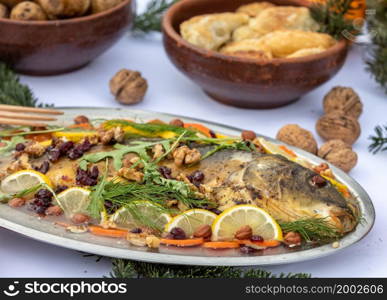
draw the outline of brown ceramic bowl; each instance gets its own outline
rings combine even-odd
[[[163,22],[164,46],[169,57],[176,67],[196,83],[211,97],[220,102],[238,107],[253,108],[272,108],[282,106],[292,102],[324,83],[337,73],[344,63],[347,55],[347,43],[344,39],[323,53],[300,58],[286,59],[274,59],[270,61],[261,61],[222,55],[217,52],[204,50],[188,43],[180,36],[179,27],[182,22],[194,16],[203,14],[235,11],[239,6],[257,1],[259,0],[184,0],[172,6],[165,15]],[[278,5],[309,6],[308,2],[301,0],[265,0]]]
[[[53,75],[68,72],[83,67],[111,47],[129,29],[134,17],[135,0],[125,0],[124,2],[109,10],[100,13],[72,19],[49,21],[19,21],[7,19],[0,19],[0,60],[10,64],[17,72],[34,75]]]

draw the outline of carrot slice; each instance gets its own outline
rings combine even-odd
[[[89,123],[81,123],[79,124],[74,124],[67,127],[70,128],[77,128],[89,130],[93,130],[95,128]]]
[[[161,244],[170,245],[180,247],[188,247],[197,246],[203,244],[204,240],[201,238],[195,238],[193,239],[176,240],[172,239],[162,239],[160,240]]]
[[[205,126],[201,124],[195,123],[185,123],[183,127],[188,129],[191,128],[195,129],[199,131],[208,137],[211,137],[211,134],[210,129]]]
[[[294,152],[285,146],[284,145],[280,145],[279,148],[294,158],[298,157],[297,156]]]
[[[254,241],[248,240],[241,240],[237,242],[244,245],[254,245],[267,248],[272,247],[276,247],[280,245],[281,243],[280,241],[274,240],[268,240],[261,242]]]
[[[239,248],[240,246],[238,242],[228,242],[218,241],[216,242],[208,242],[204,243],[203,247],[207,248],[218,249],[226,249]]]
[[[128,231],[119,229],[107,229],[97,226],[90,226],[88,227],[90,232],[95,235],[111,237],[116,238],[126,238]]]

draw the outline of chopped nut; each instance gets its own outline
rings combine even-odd
[[[256,137],[256,136],[255,132],[248,130],[244,130],[241,135],[242,139],[246,141],[253,141]]]
[[[311,132],[302,128],[295,124],[290,124],[285,126],[284,126],[278,131],[277,135],[277,139],[283,142],[288,144],[302,149],[311,153],[316,154],[317,152],[317,143]]]
[[[163,148],[162,144],[156,144],[153,148],[152,150],[153,154],[153,159],[155,160],[163,156],[164,154],[164,146]]]
[[[340,243],[337,241],[336,241],[332,243],[332,247],[335,248],[339,248],[340,247]]]
[[[324,163],[322,163],[319,165],[314,167],[313,169],[315,172],[320,174],[322,172],[328,169],[329,169],[329,168],[328,164]]]
[[[24,152],[30,155],[35,157],[39,157],[43,155],[45,152],[46,148],[38,142],[35,142],[35,141],[26,145],[26,147],[24,150]]]
[[[206,239],[212,236],[212,230],[210,225],[205,224],[197,228],[194,233],[194,237],[198,238],[202,238]]]
[[[137,156],[134,157],[126,158],[123,160],[123,166],[127,168],[129,168],[135,165],[134,169],[135,168],[137,170],[143,169],[144,167],[143,163],[139,162],[140,160],[141,159]]]
[[[169,208],[174,206],[178,204],[178,201],[176,200],[169,200],[166,202],[166,206],[169,207]]]
[[[72,222],[76,224],[88,223],[87,222],[91,219],[88,216],[80,213],[76,213],[78,214],[74,214],[74,215],[71,219]]]
[[[12,162],[7,168],[6,170],[8,174],[10,174],[21,170],[25,170],[30,169],[32,168],[30,164],[29,163],[29,158],[28,154],[24,153],[17,159],[17,160]]]
[[[141,172],[133,168],[126,168],[124,167],[119,170],[117,174],[122,177],[131,181],[142,182],[143,180],[144,174]]]
[[[323,116],[319,119],[316,125],[316,129],[319,135],[326,140],[339,139],[350,145],[351,145],[359,138],[361,131],[360,125],[358,121],[354,118],[337,113],[331,113]]]
[[[125,132],[121,127],[115,127],[114,130],[114,139],[115,141],[120,143],[121,142],[124,140]]]
[[[87,117],[83,115],[80,115],[74,118],[74,123],[77,124],[82,124],[89,123],[89,119]]]
[[[299,233],[295,232],[289,232],[285,234],[284,239],[284,243],[291,247],[298,246],[300,246],[302,241],[301,235]]]
[[[145,237],[136,236],[128,235],[128,238],[127,238],[129,242],[135,246],[143,247],[147,246],[146,239]]]
[[[173,153],[174,163],[178,166],[182,166],[184,162],[185,157],[187,153],[190,149],[186,146],[181,146],[174,150]]]
[[[99,138],[102,144],[107,145],[111,142],[114,137],[114,129],[111,129],[106,131],[104,130],[99,130],[98,132]]]
[[[14,198],[12,199],[8,202],[8,204],[9,206],[15,208],[21,207],[25,205],[25,199],[19,198]]]
[[[196,149],[190,149],[186,154],[184,161],[185,164],[193,164],[199,162],[201,158],[201,153]]]
[[[359,96],[352,88],[346,87],[337,86],[332,89],[324,98],[324,103],[323,101],[324,108],[324,112],[327,114],[334,112],[336,112],[358,119],[361,114],[363,110],[363,105]]]
[[[88,232],[88,227],[84,225],[79,225],[81,226],[68,226],[67,225],[66,230],[77,234],[84,233]]]
[[[55,206],[51,206],[46,209],[45,213],[46,215],[57,216],[61,215],[63,212],[63,210],[57,205],[53,205]]]
[[[169,124],[173,126],[182,127],[184,127],[184,122],[182,120],[178,119],[174,119],[170,121]]]
[[[160,244],[160,239],[157,237],[153,235],[149,236],[148,236],[145,238],[146,244],[149,248],[159,248]]]
[[[114,75],[114,76],[110,81],[110,87],[111,93],[115,96],[116,100],[123,104],[134,104],[142,101],[146,92],[148,88],[147,82],[141,75],[141,73],[125,69],[122,69]]]
[[[252,235],[253,234],[252,229],[249,225],[244,225],[246,226],[242,226],[235,234],[235,238],[241,240],[247,240],[251,239]]]

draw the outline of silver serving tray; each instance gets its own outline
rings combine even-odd
[[[270,265],[300,262],[333,254],[361,240],[372,228],[375,218],[375,211],[371,200],[366,192],[355,180],[339,169],[331,166],[336,177],[347,186],[359,203],[362,215],[362,221],[355,230],[341,239],[339,248],[333,248],[330,244],[306,250],[286,250],[282,248],[274,248],[252,255],[245,255],[235,250],[212,250],[199,248],[185,249],[173,247],[162,247],[157,251],[129,245],[128,241],[95,236],[88,233],[78,234],[66,232],[63,227],[54,225],[49,218],[40,219],[25,211],[13,209],[4,204],[0,204],[0,226],[37,240],[63,247],[104,256],[130,259],[134,260],[159,263],[194,265],[229,266]],[[65,114],[58,119],[58,125],[71,123],[74,117],[78,115],[86,115],[91,118],[124,118],[145,121],[157,118],[166,121],[176,118],[179,118],[187,122],[200,122],[215,131],[232,136],[240,136],[241,129],[191,118],[169,114],[116,108],[63,108]],[[290,147],[299,157],[304,158],[314,164],[319,164],[325,161],[311,154],[294,147]],[[274,143],[281,143],[271,138],[259,135]]]

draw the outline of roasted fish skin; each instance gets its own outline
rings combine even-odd
[[[254,204],[266,210],[276,219],[280,221],[293,221],[308,218],[325,218],[339,231],[343,233],[351,231],[356,227],[358,210],[356,203],[352,203],[344,197],[333,185],[328,182],[321,188],[312,182],[312,178],[317,175],[315,172],[285,158],[279,155],[253,153],[231,150],[223,150],[202,161],[197,167],[204,173],[207,179],[204,183],[208,192],[206,196],[218,203],[220,211],[237,204]]]

